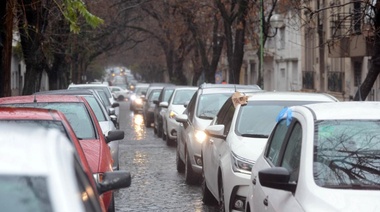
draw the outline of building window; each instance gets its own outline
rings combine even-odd
[[[343,90],[343,86],[344,72],[343,72],[332,71],[328,72],[328,90],[334,92],[342,92]]]
[[[303,89],[314,89],[314,78],[315,72],[311,71],[303,71],[302,74],[302,85]]]
[[[362,63],[360,62],[354,62],[354,86],[358,87],[361,83],[361,71],[362,73],[361,69]]]

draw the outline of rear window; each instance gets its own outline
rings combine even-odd
[[[0,205],[1,211],[15,212],[24,211],[35,211],[48,212],[53,211],[53,209],[49,194],[46,177],[40,176],[34,176],[12,175],[0,175]]]
[[[61,111],[65,115],[73,129],[78,139],[96,139],[96,131],[93,124],[91,117],[84,103],[78,102],[70,102],[48,103],[44,103],[38,102],[40,103],[28,103],[6,104],[10,106],[21,107],[27,107],[42,108],[53,109]]]
[[[47,129],[56,129],[63,133],[70,141],[70,138],[65,128],[64,127],[62,122],[57,120],[58,121],[48,120],[0,120],[0,123],[3,124],[15,124],[33,128],[42,127],[46,128]]]

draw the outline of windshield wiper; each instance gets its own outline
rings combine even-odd
[[[268,135],[258,134],[252,134],[244,133],[246,134],[242,134],[240,135],[244,137],[259,138],[268,138],[269,136]]]

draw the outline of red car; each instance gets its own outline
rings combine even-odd
[[[101,183],[104,173],[113,171],[112,167],[113,161],[107,142],[115,140],[120,140],[124,138],[124,131],[117,130],[109,132],[108,136],[104,136],[95,115],[87,101],[83,97],[62,95],[39,95],[37,96],[31,95],[29,96],[17,96],[0,98],[0,104],[3,105],[18,107],[28,107],[54,109],[62,112],[66,117],[74,131],[84,152],[96,182]],[[104,204],[108,211],[114,211],[114,199],[112,190],[101,195]]]

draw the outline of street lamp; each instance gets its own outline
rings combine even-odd
[[[263,87],[263,76],[262,76],[264,68],[264,35],[267,37],[273,37],[277,34],[277,30],[278,28],[282,28],[284,25],[283,16],[280,14],[273,14],[270,19],[270,26],[272,26],[276,30],[274,34],[274,35],[269,36],[265,30],[267,29],[265,26],[264,6],[264,0],[260,0],[260,49],[260,66],[258,80],[260,88],[261,87]]]

